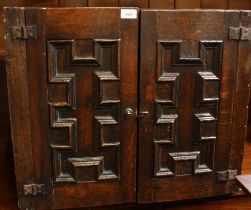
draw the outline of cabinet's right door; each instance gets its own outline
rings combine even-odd
[[[238,104],[239,113],[242,121],[240,125],[239,134],[243,137],[248,95],[248,88],[250,65],[250,48],[243,46],[250,46],[250,42],[244,40],[239,42],[239,35],[246,30],[239,30],[241,11],[208,10],[206,11],[196,10],[161,11],[142,11],[141,22],[141,58],[140,81],[140,107],[141,117],[139,125],[139,194],[138,199],[139,203],[170,201],[206,197],[230,193],[235,189],[233,180],[235,173],[240,173],[241,159],[241,148],[244,138],[239,139],[236,133],[232,131],[234,119],[233,111]],[[238,69],[238,53],[242,55],[242,67]],[[230,155],[232,148],[235,153],[235,158]],[[235,150],[230,145],[236,145],[239,150]],[[247,11],[245,21],[250,20]],[[240,161],[232,164],[233,159]],[[231,138],[234,133],[237,138]],[[241,39],[249,39],[247,36]],[[237,95],[242,94],[243,98]]]

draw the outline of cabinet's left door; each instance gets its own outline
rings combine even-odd
[[[58,209],[87,206],[109,205],[134,202],[136,196],[135,192],[137,120],[135,115],[137,107],[137,63],[138,29],[137,10],[122,11],[118,8],[39,9],[7,8],[5,12],[7,71],[13,143],[19,199],[19,204],[22,209]]]

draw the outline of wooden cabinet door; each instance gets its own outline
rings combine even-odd
[[[7,8],[5,11],[8,79],[12,132],[19,200],[19,204],[22,209],[58,209],[87,206],[97,206],[135,202],[136,194],[136,150],[137,120],[135,115],[137,107],[137,63],[138,29],[137,10],[131,9],[135,19],[121,19],[121,8],[85,8],[49,9]]]
[[[242,41],[238,41],[240,32],[246,30],[239,28],[241,24],[250,27],[250,12],[243,13],[240,19],[240,11],[207,11],[195,10],[159,11],[143,10],[141,14],[141,49],[140,90],[140,112],[142,117],[139,124],[139,168],[138,199],[140,203],[169,201],[214,196],[233,192],[235,188],[233,178],[236,173],[240,173],[243,144],[245,137],[246,110],[248,98],[248,84],[250,80],[250,42],[248,37],[241,36]]]

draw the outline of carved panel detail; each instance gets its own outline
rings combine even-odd
[[[154,146],[154,176],[160,177],[171,176],[181,176],[212,172],[213,168],[214,149],[217,130],[217,122],[220,88],[222,41],[213,41],[201,40],[203,41],[179,40],[174,41],[158,40],[157,45],[156,89],[155,92],[155,107]],[[184,144],[185,144],[188,151],[184,151]],[[190,84],[188,87],[182,84]]]
[[[95,40],[64,40],[48,41],[47,47],[48,67],[48,96],[50,111],[50,134],[52,153],[52,158],[54,182],[79,182],[94,181],[112,179],[118,179],[120,171],[120,139],[119,135],[120,123],[120,48],[120,40],[109,40],[97,39]],[[79,108],[77,104],[76,87],[77,75],[86,70],[79,68],[76,73],[75,69],[82,66],[87,66],[92,70],[94,79],[93,88],[93,109],[95,114],[93,118],[94,129],[93,132],[93,144],[97,152],[102,151],[104,153],[111,154],[113,162],[110,169],[105,166],[106,158],[102,155],[94,156],[81,152],[78,146],[78,126],[78,117],[75,112]],[[111,115],[101,114],[100,110],[107,110]]]

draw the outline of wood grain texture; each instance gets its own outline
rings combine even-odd
[[[25,0],[13,0],[7,1],[1,0],[0,3],[0,17],[3,17],[3,7],[7,7],[7,6],[11,7],[16,6],[24,6],[25,4]],[[4,29],[3,24],[4,26],[3,20],[5,19],[1,18],[0,19],[0,61],[3,61],[4,59],[5,54],[4,49]]]
[[[228,0],[228,9],[251,9],[251,0]]]
[[[8,94],[13,96],[9,98],[10,110],[10,115],[12,131],[12,141],[14,142],[13,147],[15,161],[23,163],[15,166],[15,171],[18,176],[16,178],[18,195],[19,199],[19,203],[26,208],[34,208],[35,203],[35,198],[29,199],[23,194],[23,185],[28,182],[33,180],[33,154],[32,152],[30,122],[29,93],[27,81],[27,74],[26,51],[25,43],[18,39],[13,41],[11,32],[12,30],[12,26],[19,26],[24,24],[24,9],[16,10],[18,9],[9,8],[4,11],[5,18],[6,20],[5,24],[6,44],[6,56],[7,58],[6,69],[8,69],[7,74]],[[14,61],[12,59],[16,60],[15,64],[10,61]],[[23,126],[21,128],[19,123]],[[20,92],[15,91],[18,89]],[[18,102],[22,101],[22,103]]]
[[[58,6],[61,7],[79,7],[77,6],[82,7],[86,7],[88,4],[88,0],[58,0]]]
[[[119,1],[117,0],[107,0],[103,1],[97,0],[88,0],[88,6],[91,7],[118,7],[119,5]]]
[[[250,139],[247,139],[245,143],[244,150],[243,160],[242,167],[242,174],[246,175],[247,174],[251,174],[251,157],[250,159],[251,155],[251,143]]]
[[[201,8],[206,9],[227,9],[228,7],[228,0],[220,0],[222,1],[216,0],[201,0]]]
[[[149,8],[160,9],[173,9],[175,5],[175,0],[150,0],[149,3]]]
[[[139,203],[160,202],[231,193],[234,187],[225,188],[225,183],[216,182],[214,174],[228,169],[229,147],[231,140],[232,106],[235,94],[233,87],[236,79],[236,67],[238,51],[238,43],[228,40],[228,27],[239,25],[239,11],[205,11],[201,10],[191,11],[152,11],[143,10],[141,18],[141,43],[140,96],[140,112],[150,112],[139,123],[139,185]],[[240,160],[242,152],[241,147],[236,145],[243,145],[245,133],[243,129],[236,139],[233,148],[239,148],[232,157],[236,158],[234,168],[237,169],[241,164]],[[245,108],[238,108],[240,103],[233,106],[239,110],[239,114],[245,116]],[[241,77],[238,81],[243,80],[243,86],[249,83]],[[204,85],[200,85],[199,77],[203,77]],[[213,76],[208,79],[203,72]],[[242,90],[243,95],[248,92]],[[203,116],[207,116],[207,123]],[[243,99],[249,98],[246,94]],[[238,98],[240,92],[236,91]],[[248,56],[247,50],[244,54]],[[198,118],[200,123],[196,124]],[[241,124],[245,125],[244,120]],[[163,187],[168,185],[169,188]],[[200,155],[201,159],[196,155]]]
[[[214,201],[209,199],[205,201],[196,200],[184,203],[180,202],[175,204],[171,204],[135,206],[129,207],[131,206],[119,207],[118,206],[103,208],[88,208],[74,209],[77,210],[112,210],[110,209],[119,210],[166,210],[185,210],[189,209],[202,210],[200,209],[211,210],[219,209],[222,210],[234,210],[238,209],[245,210],[251,210],[251,202],[250,198],[242,198],[236,197],[229,200],[220,200],[214,199]],[[0,192],[2,196],[0,196],[0,210],[19,210],[17,206],[17,201],[15,181],[14,165],[12,155],[12,146],[8,140],[7,142],[6,151],[1,154],[4,160],[4,164],[1,164],[0,166],[2,173],[0,173]],[[248,140],[245,145],[245,150],[243,164],[243,174],[251,174],[251,144]],[[5,143],[1,140],[0,144],[2,149]],[[9,164],[5,164],[7,162]]]
[[[233,105],[233,112],[232,137],[230,146],[230,150],[229,167],[231,169],[236,168],[240,174],[241,169],[241,165],[239,164],[242,160],[243,156],[241,155],[235,155],[242,153],[244,146],[244,142],[240,140],[247,138],[245,137],[246,133],[248,114],[248,107],[250,92],[250,73],[251,63],[250,46],[247,41],[240,41],[238,47],[238,51],[237,70],[235,90],[236,94],[235,99]],[[249,26],[251,19],[251,11],[242,11],[240,14],[240,20],[241,24],[245,27]]]
[[[0,174],[0,176],[5,178],[0,180],[1,187],[3,190],[4,197],[0,197],[0,209],[17,209],[17,206],[15,192],[13,169],[12,171],[8,171],[5,166],[1,167],[1,163],[0,164],[0,169],[6,170],[5,172]],[[242,200],[238,199],[231,201],[224,201],[216,202],[205,204],[188,204],[181,206],[171,207],[171,209],[187,209],[189,206],[193,209],[223,209],[229,210],[238,208],[245,209],[250,209],[251,202],[247,199]],[[9,162],[11,159],[9,130],[8,127],[8,122],[4,122],[0,132],[4,136],[0,143],[0,162],[1,162],[1,154],[6,159],[2,158],[2,160]],[[154,8],[174,8],[174,2],[166,0],[153,0],[149,2],[149,7]],[[202,8],[225,8],[226,4],[226,1],[214,1],[202,0],[201,3]],[[229,8],[244,9],[250,9],[250,1],[246,0],[235,1],[233,0],[229,0]],[[71,6],[86,6],[87,2],[83,0],[77,0],[71,1],[63,0],[59,0],[58,6],[66,7]],[[56,1],[28,1],[29,6],[57,6]],[[198,3],[190,3],[185,1],[179,5],[181,9],[182,8],[197,8]],[[15,6],[19,5],[22,6],[25,4],[20,1],[16,1],[1,1],[0,3],[7,4],[6,6]],[[105,2],[103,1],[102,3],[98,2],[94,2],[93,5],[103,6],[110,6],[119,5],[115,2],[109,1]],[[143,5],[147,4],[144,0],[131,3],[133,2],[128,0],[125,4],[132,6]],[[251,171],[250,169],[246,169],[245,164],[247,167],[250,163],[250,160],[244,158],[243,167],[244,173],[250,173]],[[156,209],[156,206],[148,206],[140,207],[130,207],[130,209]],[[8,121],[8,112],[6,108],[1,109],[2,112],[1,116]],[[6,95],[1,96],[2,100],[0,105],[8,103]],[[170,209],[170,205],[168,204],[166,205],[158,206],[157,209]],[[219,165],[226,160],[223,157],[221,160],[221,154],[219,154],[219,161],[215,164]],[[0,54],[0,59],[4,61],[4,51],[2,47]],[[128,207],[114,207],[114,209],[128,209]],[[0,81],[5,80],[4,75],[0,74]],[[231,52],[225,54],[225,56],[231,56]],[[36,169],[39,177],[39,173],[40,169]],[[0,49],[3,42],[0,41]],[[6,91],[6,87],[3,87],[3,90]],[[35,84],[31,84],[31,87],[35,86]],[[251,151],[249,150],[245,150],[245,155],[247,151]],[[221,145],[223,149],[225,145]],[[2,32],[0,27],[0,34]],[[109,207],[104,209],[111,209]],[[183,7],[181,4],[185,4]],[[34,99],[33,103],[36,103]],[[38,155],[42,156],[41,154]]]
[[[201,0],[175,0],[175,9],[192,9],[201,8]]]
[[[119,6],[124,7],[135,7],[144,8],[148,8],[148,0],[120,0],[119,2]]]
[[[136,147],[137,119],[135,113],[129,118],[124,117],[124,109],[131,108],[136,114],[137,106],[137,81],[138,25],[138,19],[130,20],[125,19],[120,20],[120,8],[96,8],[38,9],[26,9],[26,25],[36,25],[37,38],[26,41],[8,38],[8,47],[11,48],[16,42],[22,46],[27,46],[22,50],[26,53],[16,52],[26,57],[24,62],[28,64],[26,73],[26,64],[19,73],[28,80],[17,80],[12,75],[18,76],[13,71],[14,64],[20,62],[8,48],[8,55],[11,59],[8,68],[8,79],[10,90],[10,105],[16,109],[11,114],[12,124],[16,130],[13,130],[14,148],[18,147],[25,153],[24,144],[18,146],[18,142],[24,141],[19,133],[24,131],[15,127],[20,118],[29,124],[22,123],[24,130],[29,128],[23,136],[29,135],[34,140],[30,141],[35,156],[27,162],[34,178],[45,185],[45,195],[37,197],[37,209],[84,207],[134,203],[136,199]],[[14,94],[25,95],[26,107],[18,106],[29,111],[29,119],[23,116],[24,112],[17,108],[17,103],[12,103]],[[21,151],[14,150],[17,170],[24,168],[25,164],[19,160]],[[22,93],[15,93],[12,84],[28,82],[26,89],[19,89]],[[17,183],[21,188],[26,171],[17,173]],[[21,207],[26,208],[26,203],[20,203]],[[19,14],[22,10],[15,8],[14,10]],[[11,29],[10,17],[6,16]],[[21,198],[31,198],[27,196],[21,195]],[[62,22],[62,17],[68,18]]]
[[[31,6],[36,7],[34,6],[39,7],[58,7],[58,0],[27,0],[26,2],[26,6],[33,7]]]

